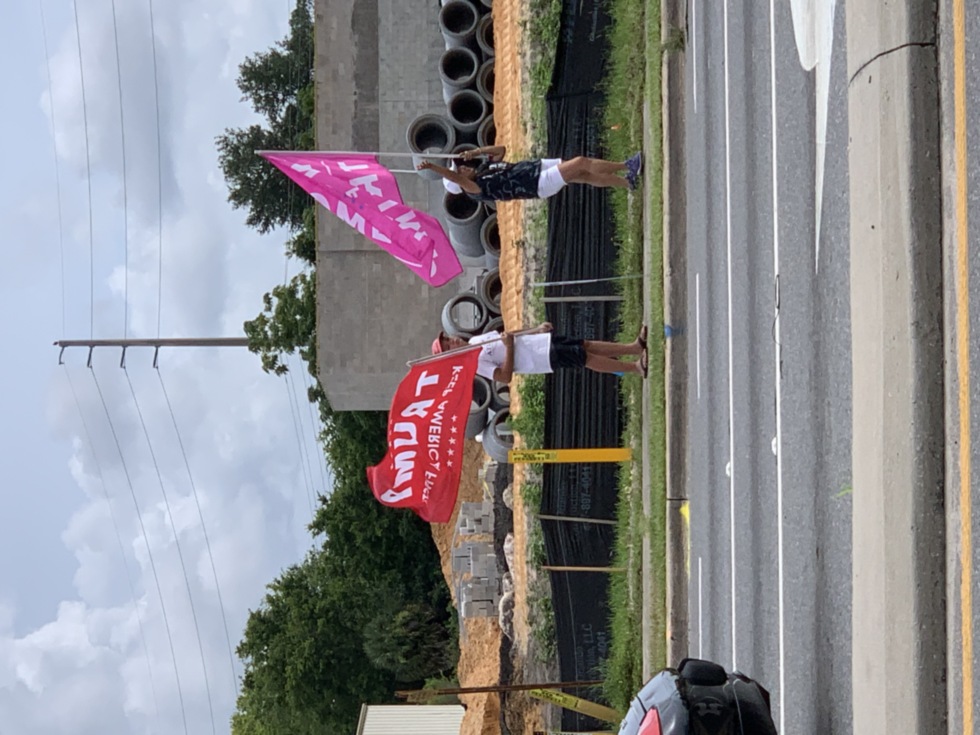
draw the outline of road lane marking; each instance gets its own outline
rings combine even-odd
[[[702,613],[703,609],[702,582],[702,557],[699,556],[698,561],[698,659],[703,658],[703,617]]]
[[[699,402],[701,398],[701,351],[700,308],[700,288],[699,273],[696,273],[696,372],[697,398]]]
[[[698,65],[697,46],[697,0],[691,0],[692,16],[691,33],[693,65],[693,89],[694,111],[697,112],[698,89],[697,84],[698,79],[697,74]]]
[[[775,0],[770,0],[770,59],[771,91],[771,146],[773,233],[773,245],[775,296],[774,313],[775,369],[775,404],[776,436],[773,441],[773,448],[776,459],[777,481],[777,563],[778,595],[778,674],[779,732],[786,732],[785,721],[785,627],[784,604],[783,479],[781,418],[781,349],[780,326],[779,257],[779,222],[778,173],[777,158],[778,152],[777,95],[775,55]],[[816,239],[819,244],[819,227]]]
[[[962,732],[970,735],[974,732],[973,713],[973,679],[972,532],[971,484],[970,385],[969,352],[970,337],[967,184],[967,136],[965,33],[965,8],[963,0],[953,0],[954,132],[957,185],[956,190],[956,298],[957,370],[958,378],[960,491],[959,496],[960,532],[960,619],[962,646],[961,656],[962,678]]]
[[[826,0],[815,3],[810,0],[790,0],[791,16],[799,63],[805,71],[815,71],[815,127],[814,152],[815,220],[814,263],[815,273],[819,273],[820,238],[823,202],[823,188],[826,154],[827,120],[829,104],[829,87],[834,38],[834,22],[837,0]]]
[[[733,337],[731,261],[732,249],[731,226],[731,177],[730,132],[729,51],[728,34],[728,0],[725,0],[723,13],[724,49],[725,144],[726,198],[726,229],[727,251],[726,255],[728,319],[728,382],[729,404],[729,491],[730,513],[731,612],[732,668],[737,669],[736,619],[735,518],[735,480],[733,375]]]

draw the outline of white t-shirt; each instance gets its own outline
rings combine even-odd
[[[550,360],[551,332],[533,334],[517,335],[514,341],[514,373],[528,374],[533,373],[549,373],[553,372]],[[503,365],[506,353],[506,349],[497,331],[491,331],[484,334],[475,336],[469,340],[470,344],[480,344],[489,340],[499,340],[483,345],[478,360],[477,374],[492,380],[495,369]]]

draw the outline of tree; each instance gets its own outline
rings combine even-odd
[[[375,666],[393,673],[399,682],[421,683],[427,678],[444,672],[454,667],[458,658],[458,648],[445,623],[445,617],[428,605],[414,602],[392,611],[392,606],[388,606],[369,622],[364,631],[364,651]]]
[[[312,552],[303,563],[289,568],[270,585],[262,607],[250,612],[243,638],[237,650],[245,665],[242,688],[232,725],[235,735],[312,735],[327,732],[353,732],[363,701],[390,701],[394,682],[391,674],[375,667],[363,653],[362,630],[367,619],[378,607],[378,593],[362,581],[340,574],[324,552]]]
[[[216,140],[219,153],[219,161],[229,188],[229,200],[235,208],[248,208],[246,223],[263,234],[280,225],[295,230],[302,226],[303,214],[308,202],[308,195],[287,177],[254,152],[258,150],[289,150],[297,147],[291,139],[278,130],[269,130],[257,124],[243,129],[228,129]]]
[[[298,351],[300,357],[307,362],[309,371],[316,377],[316,281],[314,273],[303,272],[295,275],[287,284],[280,284],[263,296],[264,309],[255,319],[244,322],[244,330],[249,342],[248,350],[261,356],[263,370],[282,376],[288,371],[288,366],[280,360],[282,353],[292,354]]]
[[[264,233],[279,225],[294,230],[303,227],[303,214],[309,203],[305,192],[263,159],[255,155],[256,150],[300,150],[310,148],[313,141],[313,31],[310,0],[298,0],[291,15],[289,35],[268,51],[255,54],[239,66],[238,86],[255,111],[265,118],[265,124],[241,128],[229,128],[216,139],[220,164],[229,188],[229,200],[235,208],[248,208],[247,224]]]

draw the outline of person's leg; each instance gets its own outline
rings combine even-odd
[[[640,355],[646,347],[647,331],[646,326],[643,326],[638,334],[636,339],[631,343],[625,344],[613,342],[597,341],[593,341],[587,340],[583,341],[583,347],[587,354],[592,354],[610,357],[619,357],[636,355]]]
[[[619,163],[581,157],[577,157],[558,164],[558,168],[564,181],[568,183],[580,183],[602,188],[609,187],[628,188],[629,184],[627,180],[618,174],[627,171],[626,163]]]
[[[635,356],[641,354],[643,349],[639,343],[635,342],[626,344],[615,342],[584,340],[583,347],[587,356],[591,355],[618,358],[616,357]]]
[[[590,370],[600,373],[624,373],[644,375],[644,370],[640,360],[633,362],[624,362],[617,359],[587,352],[585,367]]]
[[[587,165],[591,171],[597,174],[609,174],[622,173],[628,171],[628,166],[626,162],[610,161],[608,160],[583,157]]]

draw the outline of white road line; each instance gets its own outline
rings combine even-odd
[[[732,669],[737,668],[736,621],[735,514],[735,473],[734,428],[733,373],[733,334],[731,258],[732,252],[731,223],[731,181],[729,59],[728,28],[728,0],[725,0],[723,17],[724,43],[724,81],[725,115],[726,222],[727,255],[728,341],[729,437],[729,459],[731,470],[729,477],[731,564],[731,605]]]
[[[775,294],[774,319],[775,359],[775,395],[777,494],[777,550],[778,604],[779,732],[785,732],[785,645],[783,529],[783,478],[781,416],[781,361],[779,267],[779,236],[778,157],[777,92],[776,82],[774,0],[770,0],[770,70],[771,74],[772,178],[773,246]]]
[[[696,273],[696,374],[697,396],[699,402],[701,398],[701,341],[700,336],[701,332],[700,327],[700,294],[699,273]]]
[[[702,593],[702,557],[699,556],[698,561],[698,659],[703,658],[703,606],[702,602],[703,598]]]
[[[694,111],[697,112],[698,89],[697,84],[698,59],[697,52],[697,0],[691,0],[692,17],[691,30],[690,29],[692,44],[693,72],[693,89]]]

